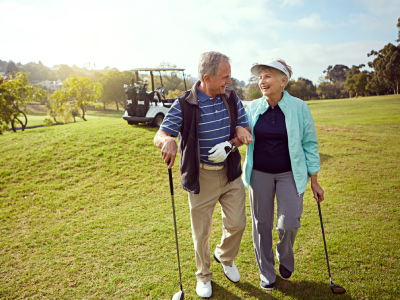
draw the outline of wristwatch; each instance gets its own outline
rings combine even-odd
[[[228,141],[231,143],[232,147],[231,148],[232,153],[233,152],[237,150],[237,147],[234,141],[232,140]]]

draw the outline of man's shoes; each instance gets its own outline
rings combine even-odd
[[[281,264],[280,263],[279,268],[280,277],[285,280],[289,280],[292,274],[292,272],[291,272],[287,269]]]
[[[260,286],[262,289],[266,290],[270,291],[268,290],[273,290],[275,286],[275,282],[274,282],[270,284],[265,283],[267,282],[261,281]]]
[[[222,265],[223,269],[225,275],[231,282],[236,283],[240,281],[240,275],[238,270],[234,263],[232,263],[232,266],[226,266],[222,264],[218,258],[217,259],[215,252],[214,255],[213,254],[215,260]]]
[[[197,282],[196,291],[197,295],[202,298],[206,298],[206,299],[210,298],[212,294],[212,290],[211,281],[207,281],[209,282]]]

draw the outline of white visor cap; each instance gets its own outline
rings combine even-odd
[[[279,70],[285,74],[287,77],[289,81],[290,79],[290,74],[287,68],[281,63],[275,60],[271,60],[266,63],[262,64],[258,64],[254,65],[251,69],[251,73],[254,75],[258,77],[259,75],[259,69],[261,66],[265,66],[274,68]]]

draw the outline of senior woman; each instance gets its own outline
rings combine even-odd
[[[247,131],[238,127],[237,134],[240,140],[248,144],[242,180],[249,191],[252,217],[253,239],[255,254],[259,269],[261,281],[260,286],[266,290],[271,290],[275,287],[276,274],[272,235],[274,219],[274,199],[276,194],[277,204],[277,223],[276,227],[279,237],[276,249],[276,253],[279,263],[279,273],[282,279],[288,280],[294,271],[294,259],[293,248],[303,209],[303,196],[309,179],[311,176],[311,187],[316,201],[324,201],[324,192],[317,182],[317,173],[320,169],[320,163],[317,138],[312,116],[306,102],[292,96],[284,89],[292,74],[291,68],[283,60],[275,59],[263,64],[254,65],[251,69],[252,74],[259,78],[259,87],[264,97],[253,101],[248,105],[246,110],[254,143],[250,144],[251,140]]]

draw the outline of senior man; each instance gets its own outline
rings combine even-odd
[[[240,177],[241,173],[241,157],[237,148],[242,144],[236,136],[235,131],[237,126],[241,126],[250,131],[246,114],[243,106],[233,89],[225,85],[231,84],[230,73],[231,75],[230,58],[218,52],[207,52],[200,55],[198,70],[200,80],[189,90],[180,95],[171,107],[154,139],[155,146],[161,149],[161,153],[165,163],[169,162],[168,168],[173,167],[177,151],[177,145],[173,137],[178,136],[180,156],[181,185],[188,193],[191,218],[192,234],[194,245],[197,270],[196,275],[197,281],[196,294],[204,299],[212,296],[209,239],[212,227],[212,217],[216,202],[220,203],[222,212],[223,230],[221,243],[217,245],[214,255],[215,260],[222,265],[224,274],[230,281],[237,283],[240,279],[240,274],[233,261],[238,254],[242,236],[246,225],[245,206],[245,189]],[[245,131],[244,135],[247,143],[252,142],[252,136]]]

